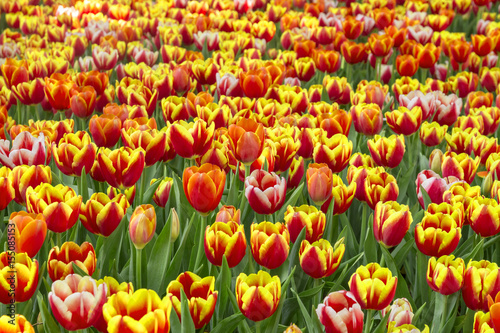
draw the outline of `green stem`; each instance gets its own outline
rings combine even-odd
[[[316,308],[321,303],[322,299],[322,289],[320,289],[314,297],[313,300],[313,307]],[[314,279],[314,288],[315,288],[319,287],[322,283],[322,279]]]
[[[439,332],[442,332],[442,330],[444,327],[446,322],[448,309],[448,296],[447,296],[440,294],[439,293],[438,297],[444,297],[443,308],[443,310],[440,325]],[[436,302],[436,305],[440,304],[438,303],[440,302]]]
[[[333,215],[331,223],[332,223],[330,230],[329,239],[330,242],[333,246],[338,239],[338,217],[339,219],[338,215]],[[335,203],[330,203],[333,204]]]
[[[56,234],[56,246],[58,246],[60,248],[62,246],[61,237],[61,233],[58,232],[54,234]]]
[[[256,325],[256,333],[260,333],[261,331],[261,322],[259,321],[260,322],[256,322],[255,327]]]
[[[368,205],[367,203],[363,203],[362,213],[362,217],[360,235],[359,251],[361,252],[363,250],[364,246],[364,242],[366,239],[367,225]]]
[[[367,310],[367,314],[365,323],[364,332],[365,333],[369,333],[371,328],[373,316],[374,314],[374,310]]]
[[[200,226],[199,226],[201,229],[199,234],[198,247],[194,269],[198,269],[201,263],[202,259],[204,255],[204,236],[207,223],[207,217],[200,214]]]
[[[422,68],[420,68],[420,82],[423,86],[425,84],[427,72],[426,73],[426,69]]]
[[[141,175],[140,180],[140,186],[139,201],[136,206],[143,204],[143,198],[145,187],[145,183],[146,181],[145,176],[147,167],[145,167]]]
[[[245,179],[249,176],[251,172],[250,171],[251,165],[246,165],[246,164],[244,165],[245,169]]]
[[[134,286],[138,289],[140,289],[142,286],[142,249],[136,249],[136,284],[138,285]]]
[[[376,81],[380,81],[381,73],[380,73],[382,61],[382,57],[377,57],[376,60],[376,69],[375,67],[376,73]]]

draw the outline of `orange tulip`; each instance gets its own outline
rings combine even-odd
[[[222,196],[226,179],[226,173],[218,167],[209,163],[205,163],[199,167],[193,166],[185,169],[183,173],[183,184],[184,192],[190,204],[202,215],[207,215],[219,205]]]
[[[271,84],[271,78],[269,72],[264,68],[254,70],[250,70],[246,72],[241,72],[239,76],[240,84],[246,96],[252,98],[256,98],[263,97],[266,93],[268,89]]]
[[[22,253],[26,252],[29,257],[34,257],[42,247],[47,233],[47,226],[44,218],[42,214],[35,215],[21,211],[16,213],[12,213],[9,220],[9,224],[15,226],[15,253]]]

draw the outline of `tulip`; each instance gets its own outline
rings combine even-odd
[[[380,135],[376,135],[373,139],[368,140],[367,143],[371,156],[373,160],[377,165],[386,167],[393,168],[399,165],[403,158],[405,151],[405,147],[404,145],[405,141],[403,135],[393,135],[389,137],[381,137]]]
[[[285,224],[279,223],[273,224],[273,223],[265,221],[259,224],[253,223],[251,226],[251,240],[250,238],[251,249],[253,257],[258,264],[269,269],[274,269],[280,267],[286,260],[288,256],[290,248],[290,234]]]
[[[478,167],[480,162],[480,156],[473,159],[467,154],[463,153],[461,154],[457,154],[453,152],[448,152],[444,154],[442,161],[442,166],[441,166],[443,177],[454,176],[460,179],[465,181],[470,184],[474,180],[476,173]]]
[[[139,179],[143,171],[145,164],[145,157],[144,150],[141,148],[133,150],[132,148],[122,147],[112,151],[108,149],[100,150],[97,156],[97,161],[103,177],[108,184],[121,190],[134,186]]]
[[[73,263],[86,273],[91,276],[94,272],[96,267],[96,258],[93,246],[87,242],[83,242],[81,246],[73,242],[66,242],[60,247],[56,246],[50,250],[47,262],[47,270],[52,281],[61,280],[65,279],[69,275],[74,273],[73,268]]]
[[[306,175],[307,185],[308,191],[312,201],[317,205],[321,205],[331,196],[332,188],[332,177],[333,177],[331,169],[328,168],[327,164],[323,163],[318,164],[314,163],[309,165]]]
[[[30,322],[22,315],[18,314],[15,314],[15,322],[9,315],[4,315],[0,317],[0,329],[5,333],[35,333],[34,329]]]
[[[477,197],[472,200],[467,210],[467,216],[470,223],[471,227],[474,232],[482,237],[490,237],[500,233],[500,207],[495,199]]]
[[[15,86],[11,86],[12,92],[19,102],[26,105],[35,105],[41,103],[45,97],[44,89],[45,81],[41,78],[36,78],[30,81],[19,83]]]
[[[34,257],[40,250],[44,242],[47,232],[47,226],[42,214],[29,214],[23,211],[12,213],[9,219],[9,224],[15,226],[15,253],[25,253],[30,257]]]
[[[341,172],[347,165],[352,153],[352,143],[344,134],[336,134],[329,138],[327,136],[326,132],[323,132],[315,146],[313,155],[315,163],[326,163],[331,170],[335,173]]]
[[[381,316],[385,317],[388,312],[389,314],[388,319],[388,323],[394,323],[394,326],[397,327],[404,325],[410,325],[414,316],[412,308],[410,302],[405,298],[399,298],[394,300],[392,304],[386,308],[381,311]]]
[[[439,145],[443,140],[447,132],[448,126],[446,125],[441,126],[439,123],[435,122],[428,123],[430,122],[425,121],[420,127],[419,136],[422,143],[427,146],[431,147]]]
[[[0,200],[0,211],[6,209],[9,204],[15,197],[16,192],[13,186],[13,182],[10,176],[11,172],[11,169],[5,166],[0,168],[0,190],[3,194]]]
[[[359,267],[351,277],[349,284],[350,290],[362,308],[366,309],[381,310],[387,307],[393,300],[395,293],[398,279],[397,277],[393,277],[391,271],[387,268],[383,268],[377,263],[369,263],[368,265]]]
[[[346,78],[325,76],[322,83],[329,97],[330,101],[335,102],[339,104],[348,104],[350,101],[350,96],[352,88],[349,82],[348,83]]]
[[[419,67],[419,63],[417,59],[416,59],[411,55],[398,55],[396,58],[396,68],[400,76],[413,76],[417,71]]]
[[[469,114],[473,116],[481,116],[483,120],[484,129],[483,134],[488,136],[496,132],[500,123],[500,107],[492,107],[480,106],[482,107],[470,109]]]
[[[168,201],[172,185],[173,185],[173,179],[169,177],[165,177],[167,178],[162,179],[160,183],[156,189],[154,194],[153,195],[153,201],[160,207],[165,208],[166,205]],[[153,185],[153,183],[157,181],[157,179],[152,179],[149,185]]]
[[[462,288],[464,281],[464,275],[465,265],[463,259],[454,257],[453,255],[447,256],[446,255],[438,258],[434,257],[430,258],[428,263],[427,278],[427,282],[431,288],[433,290],[443,295],[450,295],[458,291]]]
[[[281,282],[278,276],[271,277],[271,275],[264,271],[258,271],[257,274],[251,274],[247,276],[245,273],[240,273],[236,281],[235,292],[238,306],[243,315],[249,319],[256,322],[261,321],[273,315],[273,313],[277,310],[281,297]]]
[[[272,82],[270,76],[269,72],[264,68],[254,70],[250,70],[246,72],[241,72],[239,75],[239,81],[242,88],[246,96],[252,98],[256,98],[263,97],[267,91]]]
[[[28,82],[29,80],[28,64],[26,60],[18,60],[11,58],[7,57],[7,58],[4,64],[2,64],[1,69],[2,75],[5,80],[8,89],[12,89],[12,87],[24,82]]]
[[[0,163],[10,168],[20,165],[39,165],[48,164],[50,160],[50,152],[47,151],[45,137],[43,133],[40,133],[36,139],[29,131],[23,131],[13,140],[11,148],[8,140],[0,139]]]
[[[99,116],[95,115],[90,119],[89,124],[89,131],[92,135],[93,140],[98,147],[103,147],[110,148],[114,146],[118,141],[120,137],[122,122],[117,116],[109,114],[104,114]]]
[[[381,109],[378,105],[373,103],[369,104],[364,103],[360,103],[351,107],[351,113],[355,129],[359,133],[371,136],[380,133],[383,123],[383,117]]]
[[[130,219],[129,226],[129,230],[130,238],[136,249],[139,250],[143,249],[151,240],[155,234],[156,226],[156,214],[153,206],[148,204],[137,206]]]
[[[232,221],[233,222],[237,223],[239,226],[240,222],[241,217],[241,213],[240,209],[237,209],[233,206],[229,206],[223,205],[216,215],[215,220],[217,222],[223,222],[227,223]]]
[[[388,126],[397,134],[402,134],[408,136],[418,131],[422,121],[422,109],[417,106],[414,107],[410,110],[405,107],[401,107],[397,110],[393,110],[395,111],[385,113],[386,118]]]
[[[211,226],[207,226],[205,232],[204,245],[205,253],[208,259],[213,265],[222,266],[223,256],[226,257],[228,265],[230,268],[234,267],[240,263],[246,253],[246,240],[243,225],[240,225],[232,221],[227,222],[216,222]]]
[[[320,211],[314,206],[303,205],[299,207],[288,206],[284,219],[292,241],[294,243],[302,230],[305,226],[306,231],[305,238],[311,243],[317,241],[323,234],[326,221],[326,217],[324,213]]]
[[[218,296],[218,291],[214,291],[215,279],[213,276],[202,278],[193,273],[188,271],[179,275],[176,280],[170,282],[167,288],[167,295],[170,299],[177,315],[181,320],[181,291],[182,289],[187,296],[190,313],[196,329],[200,329],[209,323],[214,312]]]
[[[420,83],[417,79],[413,79],[410,77],[403,77],[399,79],[394,80],[396,81],[395,82],[392,87],[396,99],[399,100],[399,96],[408,94],[412,91],[417,90],[420,88]]]
[[[15,302],[24,302],[29,300],[34,294],[38,286],[39,274],[39,264],[37,260],[33,259],[33,260],[25,253],[14,253],[9,251],[0,253],[0,302],[4,304],[11,304]]]
[[[139,289],[132,293],[120,291],[110,297],[104,305],[102,309],[103,316],[107,324],[108,332],[126,332],[127,330],[133,332],[158,333],[168,333],[170,330],[170,313],[172,308],[172,304],[169,297],[160,298],[154,290]]]
[[[89,276],[82,277],[76,274],[70,274],[63,280],[54,281],[48,296],[51,309],[57,322],[67,330],[78,330],[88,328],[94,324],[98,318],[106,301],[106,296],[107,288],[105,284],[97,286],[96,281]]]
[[[344,185],[341,177],[335,174],[332,178],[333,179],[332,184],[333,184],[332,189],[331,195],[321,207],[321,210],[326,214],[330,205],[333,199],[334,202],[333,215],[338,215],[344,213],[350,206],[354,198],[356,191],[357,186],[356,182],[351,182],[348,186]]]
[[[394,201],[389,201],[387,202],[378,202],[375,207],[373,222],[373,231],[376,240],[384,246],[390,248],[398,245],[403,239],[409,229],[412,222],[412,217],[408,206],[404,205],[401,205]]]
[[[474,311],[488,311],[488,296],[492,297],[496,295],[500,292],[500,270],[496,263],[492,263],[486,260],[476,261],[471,260],[467,266],[464,276],[464,284],[462,294],[464,300],[467,307]]]
[[[416,327],[415,326],[410,324],[406,324],[396,327],[395,326],[394,322],[389,322],[388,331],[388,333],[430,333],[429,328],[426,324],[424,330],[420,330]]]
[[[85,167],[85,173],[89,173],[95,160],[97,147],[92,141],[88,133],[81,131],[74,134],[72,133],[65,134],[58,144],[52,142],[52,151],[54,158],[54,162],[61,172],[69,176],[81,176],[82,171]]]
[[[492,38],[491,37],[477,34],[476,34],[471,35],[471,39],[473,52],[477,54],[478,56],[483,57],[487,55],[495,48],[495,44]]]
[[[334,247],[325,239],[320,239],[311,243],[307,240],[303,240],[299,252],[300,264],[305,273],[316,279],[324,278],[330,276],[336,271],[340,264],[345,252],[345,245],[342,239],[335,244]]]
[[[489,108],[492,107],[493,103],[493,94],[489,93],[485,93],[481,91],[476,91],[469,93],[466,98],[466,102],[464,110],[467,116],[468,114],[469,116],[470,109],[476,109],[484,106]]]
[[[362,333],[364,316],[360,305],[353,294],[348,291],[343,290],[330,293],[318,307],[316,312],[320,321],[325,327],[326,333],[338,333],[342,332],[351,333]]]
[[[15,196],[14,200],[18,203],[22,205],[26,205],[26,192],[29,187],[35,188],[39,185],[45,183],[52,183],[52,175],[51,170],[49,166],[32,166],[22,165],[20,166],[16,166],[12,171],[9,177],[12,182],[12,186],[15,191]]]
[[[72,228],[77,221],[79,216],[82,197],[76,195],[75,191],[70,187],[59,184],[54,187],[47,183],[43,183],[35,188],[29,187],[26,192],[27,209],[29,213],[42,214],[47,224],[47,228],[54,232],[60,233]]]
[[[228,129],[229,142],[231,150],[233,153],[236,159],[246,165],[253,163],[262,153],[264,145],[264,137],[265,135],[263,126],[250,119],[242,119],[235,124],[230,125]]]
[[[199,119],[194,122],[188,123],[182,120],[173,124],[170,129],[169,138],[177,154],[184,158],[192,159],[197,158],[205,154],[210,147],[213,140],[214,130],[215,128],[213,123],[208,126],[206,122],[200,119]]]
[[[190,204],[201,214],[205,216],[217,207],[221,199],[225,185],[226,177],[225,172],[215,165],[209,163],[205,163],[201,167],[193,166],[184,170],[183,175],[183,182],[184,192]]]
[[[112,199],[104,193],[95,192],[85,204],[82,204],[80,215],[81,222],[87,230],[97,235],[101,235],[105,237],[110,236],[119,225],[125,215],[127,208],[130,206],[125,195],[123,194],[119,194]]]
[[[76,84],[66,76],[60,73],[56,73],[50,77],[45,77],[45,85],[44,89],[46,98],[52,108],[58,111],[63,111],[69,109],[71,106],[71,90],[75,88]]]
[[[159,131],[155,129],[147,130],[138,130],[131,128],[126,131],[122,129],[121,137],[124,147],[135,150],[139,148],[143,149],[145,153],[145,163],[147,167],[151,166],[160,160],[163,156],[166,149],[167,141],[167,134],[163,131]]]
[[[302,333],[302,332],[295,324],[291,324],[284,332],[285,333]]]
[[[298,187],[302,182],[302,181],[304,174],[304,160],[303,158],[299,156],[298,159],[296,156],[293,160],[288,171],[287,186],[288,189],[294,189]]]
[[[284,178],[278,176],[273,172],[269,173],[263,170],[256,169],[245,180],[245,195],[252,209],[257,213],[267,215],[272,214],[281,208],[284,203],[286,194],[286,182]]]
[[[424,254],[430,256],[437,256],[450,255],[457,247],[461,237],[461,225],[456,222],[458,221],[449,214],[442,213],[426,213],[421,222],[416,225],[415,230],[415,241],[418,249]]]
[[[385,35],[371,34],[368,40],[368,44],[373,55],[377,57],[384,57],[389,53],[393,46],[394,42],[393,38],[389,35]]]
[[[342,55],[347,63],[352,65],[355,64],[366,61],[368,57],[369,50],[366,44],[360,43],[358,44],[352,41],[344,41],[341,45],[341,51]]]

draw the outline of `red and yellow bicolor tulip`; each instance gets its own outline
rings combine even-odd
[[[24,302],[29,300],[34,294],[38,286],[39,274],[39,264],[37,260],[33,259],[33,260],[25,253],[15,253],[9,251],[0,253],[0,302],[4,304],[9,304],[14,302]]]
[[[8,176],[13,172],[10,168],[4,166],[0,168],[0,191],[2,194],[0,201],[0,211],[5,210],[10,203],[15,197],[16,193],[13,184],[12,178]]]
[[[173,179],[169,177],[166,177],[160,181],[160,183],[155,191],[153,195],[153,201],[160,207],[165,208],[166,205],[168,201],[173,183]],[[150,185],[152,185],[158,179],[152,179]]]
[[[82,276],[75,274],[70,274],[62,280],[53,281],[48,297],[49,303],[53,314],[58,323],[66,329],[71,331],[85,329],[93,325],[97,320],[102,312],[102,308],[106,301],[107,288],[106,284],[97,285],[96,281],[89,276]]]
[[[0,318],[0,330],[5,333],[36,333],[32,325],[24,316],[19,314],[15,314],[15,323],[13,323],[13,319],[10,316],[4,315]]]
[[[381,35],[377,34],[371,34],[368,40],[368,45],[373,55],[377,57],[384,57],[389,54],[394,44],[393,38],[389,35],[385,34]]]
[[[47,270],[52,281],[61,280],[70,274],[73,274],[73,263],[90,276],[94,273],[96,266],[96,256],[92,244],[85,242],[80,246],[75,243],[70,241],[62,244],[61,248],[54,246],[49,253],[47,264]]]
[[[422,221],[415,226],[415,241],[418,249],[425,255],[439,257],[445,255],[450,255],[456,248],[461,238],[461,227],[452,215],[442,212],[437,212],[431,213],[427,212],[422,220]]]
[[[416,106],[411,109],[401,106],[396,110],[389,112],[385,113],[386,120],[388,125],[396,134],[408,136],[418,131],[422,121],[422,110],[420,106]]]
[[[11,90],[14,95],[22,104],[29,105],[35,105],[40,103],[44,100],[45,96],[44,90],[45,82],[42,78],[34,78],[33,80],[25,82],[19,83],[15,86],[11,86]]]
[[[264,271],[259,271],[255,274],[246,275],[245,273],[240,273],[236,281],[235,291],[237,303],[240,310],[244,316],[253,321],[261,321],[273,315],[279,305],[281,297],[281,282],[278,276],[271,277],[271,275]]]
[[[12,181],[12,185],[15,191],[15,195],[14,200],[18,203],[22,205],[26,205],[26,192],[29,187],[35,188],[41,184],[46,183],[52,183],[52,177],[51,168],[48,166],[39,165],[33,166],[21,165],[13,168],[11,173],[9,177]],[[7,192],[1,192],[4,193],[9,193]]]
[[[144,205],[137,206],[132,215],[129,222],[129,232],[130,238],[133,244],[137,250],[141,250],[150,242],[154,235],[156,230],[156,213],[153,205],[147,204],[142,204]]]
[[[215,308],[218,296],[218,291],[214,291],[215,281],[215,277],[211,276],[202,278],[191,272],[187,271],[179,275],[176,280],[170,282],[167,288],[167,295],[170,299],[177,315],[181,320],[181,290],[183,290],[186,295],[188,301],[189,309],[192,318],[196,329],[200,329],[209,323],[215,310]]]
[[[288,206],[285,215],[284,220],[290,235],[291,241],[295,243],[296,240],[303,228],[306,229],[305,239],[312,243],[318,240],[323,234],[326,222],[326,217],[324,213],[313,206],[303,205],[299,207]]]
[[[400,76],[408,76],[410,77],[414,75],[417,71],[419,67],[419,64],[418,59],[411,55],[398,55],[396,58],[396,69]]]
[[[258,224],[254,222],[251,226],[251,235],[250,244],[253,257],[258,264],[269,269],[274,269],[280,267],[286,260],[288,256],[290,248],[290,234],[285,224],[279,222],[274,224],[270,222],[265,221]]]
[[[345,252],[345,245],[342,238],[333,246],[326,239],[320,239],[314,242],[309,242],[307,239],[302,241],[299,253],[300,264],[304,272],[308,275],[316,279],[324,278],[330,276],[336,271],[340,264]]]
[[[103,114],[101,115],[95,115],[90,119],[89,124],[89,131],[91,134],[94,142],[98,147],[102,147],[111,148],[119,141],[122,126],[122,122],[118,116],[110,114]]]
[[[383,115],[381,110],[378,104],[370,103],[372,104],[360,103],[351,107],[351,113],[354,125],[355,130],[360,133],[371,136],[380,133],[383,123]]]
[[[363,309],[381,310],[386,308],[393,300],[396,290],[398,279],[397,277],[393,277],[391,271],[387,268],[383,268],[377,263],[370,263],[365,266],[360,266],[352,276],[349,282],[349,286],[350,290]]]
[[[82,200],[82,196],[77,196],[74,190],[70,187],[59,184],[54,187],[48,183],[43,183],[35,188],[29,187],[26,192],[27,209],[29,213],[42,214],[47,224],[47,228],[51,231],[61,233],[71,228],[78,221]]]
[[[241,213],[240,209],[236,209],[236,207],[232,206],[223,205],[220,209],[216,215],[215,220],[217,222],[223,222],[227,223],[232,221],[240,225]]]
[[[424,121],[420,127],[419,136],[421,141],[425,146],[431,147],[439,145],[444,139],[448,129],[448,126],[446,125],[441,126],[439,123],[435,122],[428,123],[430,122]]]
[[[481,160],[481,156],[476,156],[473,160],[468,154],[464,153],[459,154],[452,152],[447,152],[443,155],[441,168],[443,177],[453,176],[465,181],[470,184],[474,179]]]
[[[240,85],[244,92],[247,97],[252,98],[256,98],[263,97],[266,93],[269,87],[272,84],[270,72],[264,67],[260,67],[262,68],[250,70],[246,72],[240,72],[239,77],[239,81]]]
[[[471,227],[474,232],[482,237],[490,237],[500,233],[500,206],[495,199],[480,197],[475,197],[470,203],[467,210],[467,217]]]
[[[168,333],[170,330],[170,313],[172,308],[172,304],[169,297],[165,296],[162,300],[154,290],[140,289],[132,293],[124,291],[119,291],[110,297],[104,305],[102,309],[103,316],[107,324],[107,328],[108,332],[123,332]]]
[[[369,51],[370,51],[367,45],[363,43],[356,43],[352,41],[344,41],[341,45],[340,52],[341,50],[342,55],[347,63],[352,65],[355,64],[366,61],[368,57]]]
[[[193,122],[188,122],[181,120],[172,124],[169,130],[169,139],[173,146],[176,153],[183,158],[194,159],[202,156],[207,152],[211,145],[214,137],[215,124],[211,123],[209,126],[204,120],[198,119]]]
[[[337,173],[341,172],[347,165],[352,153],[352,143],[344,134],[336,134],[329,138],[324,130],[314,148],[313,157],[315,163],[325,163],[330,168],[332,172]]]
[[[390,168],[394,168],[400,164],[403,158],[405,151],[405,140],[403,135],[392,135],[389,137],[381,137],[380,135],[376,135],[373,139],[368,140],[367,143],[371,156],[376,165]]]
[[[273,172],[270,173],[260,169],[255,169],[245,180],[245,195],[252,209],[258,214],[268,215],[274,213],[282,207],[284,203],[286,195],[286,182],[284,178],[277,175]]]
[[[471,260],[468,264],[464,276],[464,283],[462,291],[462,296],[467,307],[474,311],[489,311],[488,300],[488,296],[493,297],[497,295],[500,291],[500,269],[496,263],[492,263],[486,260],[476,261]]]
[[[151,166],[160,160],[164,155],[167,143],[167,135],[165,131],[159,131],[155,129],[145,130],[141,130],[130,128],[128,130],[122,129],[121,135],[123,146],[135,150],[139,148],[143,149],[145,153],[145,163],[147,167]]]
[[[9,223],[15,225],[15,253],[25,253],[30,257],[34,257],[42,247],[47,233],[47,226],[44,218],[42,214],[30,214],[24,211],[21,211],[12,213],[9,219]]]
[[[399,188],[397,184],[396,179],[391,175],[385,172],[368,172],[364,184],[365,198],[367,203],[371,209],[375,209],[375,207],[378,202],[395,201],[397,200],[399,193]]]
[[[46,99],[55,110],[62,111],[69,109],[71,105],[71,92],[76,86],[75,84],[69,77],[59,73],[55,73],[48,78],[47,76],[45,79],[45,84],[44,88]]]
[[[333,175],[331,170],[326,163],[313,163],[309,165],[306,173],[306,177],[308,192],[311,199],[316,205],[322,205],[325,201],[329,199],[332,193],[332,181]]]
[[[228,129],[229,147],[237,160],[246,165],[253,163],[261,155],[264,148],[265,133],[263,125],[252,120],[243,118],[235,124],[230,125]]]
[[[330,196],[321,207],[321,210],[326,214],[330,205],[333,199],[334,203],[333,214],[338,215],[344,213],[350,206],[355,196],[357,186],[356,182],[352,182],[347,186],[343,183],[342,179],[339,175],[335,174],[332,177],[332,191]]]
[[[212,211],[217,208],[222,196],[225,184],[226,178],[225,172],[215,165],[209,163],[205,163],[199,167],[193,166],[185,169],[183,173],[183,184],[184,192],[190,204],[202,215],[207,215]]]
[[[213,265],[222,266],[223,256],[225,256],[229,267],[234,267],[240,263],[246,253],[246,248],[247,244],[244,230],[244,226],[234,221],[220,221],[216,217],[216,222],[210,226],[207,226],[205,232],[204,245],[205,253],[208,259]]]
[[[134,150],[126,147],[122,147],[114,150],[104,149],[100,150],[97,155],[97,161],[104,180],[110,185],[121,190],[134,186],[139,179],[144,169],[145,163],[145,153],[143,149],[139,148]]]
[[[76,134],[71,133],[65,134],[61,140],[57,144],[53,141],[52,146],[52,151],[55,163],[59,170],[66,175],[71,176],[80,176],[84,167],[85,171],[88,175],[92,167],[95,160],[97,147],[92,141],[88,133],[79,130]]]
[[[463,259],[454,257],[453,255],[447,256],[446,255],[438,258],[434,257],[429,259],[427,273],[427,282],[431,289],[443,295],[450,295],[458,291],[463,287],[465,266]]]
[[[130,205],[125,195],[120,193],[112,199],[107,194],[95,192],[86,203],[82,203],[80,214],[80,219],[85,228],[92,233],[106,237],[110,236],[118,226],[125,215],[127,209]]]
[[[389,306],[381,311],[381,315],[385,317],[386,314],[389,314],[388,318],[388,322],[390,325],[393,321],[395,327],[411,324],[414,314],[410,302],[405,298],[398,298],[393,301],[392,305]]]
[[[408,206],[400,204],[395,201],[388,201],[386,202],[378,202],[375,207],[373,222],[373,230],[375,238],[379,243],[388,248],[396,246],[401,242],[409,229],[412,222],[413,221],[411,213]]]
[[[389,322],[388,327],[388,333],[429,333],[430,331],[428,326],[426,324],[423,330],[420,330],[415,326],[411,324],[406,324],[399,326],[395,326],[394,322]]]

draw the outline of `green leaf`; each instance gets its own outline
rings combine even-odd
[[[79,193],[82,197],[82,202],[84,202],[85,203],[88,199],[89,201],[89,191],[87,178],[87,174],[85,168],[86,167],[83,167],[80,178],[81,188],[81,193]]]
[[[160,184],[162,180],[161,178],[159,179],[158,179],[152,184],[149,187],[144,194],[143,199],[143,203],[145,204],[150,203],[156,190]]]
[[[299,306],[302,316],[303,317],[306,324],[307,330],[309,332],[315,332],[314,328],[315,326],[310,315],[309,314],[301,299],[300,298],[298,293],[292,288],[291,290],[295,297]]]
[[[323,283],[319,285],[312,288],[309,288],[303,291],[299,294],[300,298],[309,298],[314,296],[320,292],[323,288],[325,285],[325,283]]]
[[[79,275],[83,277],[86,276],[90,275],[84,271],[79,267],[74,263],[76,262],[72,262],[72,266],[73,270],[74,273]]]
[[[219,324],[225,320],[223,320],[225,312],[227,308],[227,303],[229,296],[227,290],[231,288],[231,282],[232,276],[231,271],[228,265],[226,258],[224,254],[220,273],[217,278],[215,284],[215,289],[219,291],[218,301],[216,307],[216,319]]]
[[[394,256],[394,260],[397,268],[400,269],[404,262],[407,258],[408,253],[411,249],[414,243],[415,243],[414,238],[412,238],[405,242],[403,246],[397,249],[393,252]]]
[[[363,258],[364,256],[364,252],[362,252],[345,263],[344,267],[340,275],[335,281],[331,288],[330,289],[329,293],[339,290],[341,288],[339,288],[341,284],[344,280],[348,273],[350,269],[354,269],[356,266],[357,262]]]
[[[231,303],[233,308],[233,312],[237,313],[241,313],[234,293],[228,288],[227,287],[228,296],[229,294],[229,299]],[[252,331],[249,326],[246,320],[242,320],[238,326],[238,332],[243,333],[252,333]]]
[[[172,310],[170,314],[170,332],[180,332],[181,330],[181,324],[178,316],[176,312],[177,311]]]
[[[301,183],[301,185],[297,187],[289,198],[278,212],[276,215],[277,219],[280,220],[282,219],[285,213],[288,206],[294,206],[296,203],[302,192],[302,188],[304,187],[304,183]]]
[[[429,195],[422,185],[420,185],[420,191],[423,197],[424,203],[424,209],[428,209],[427,208],[432,201]]]
[[[189,305],[187,297],[183,289],[181,289],[181,333],[194,333],[196,332],[194,323],[189,310]]]
[[[238,189],[239,177],[237,172],[236,174],[232,174],[232,176],[226,201],[226,205],[232,206],[236,206],[238,203]],[[237,165],[237,170],[239,170],[240,161]]]
[[[61,330],[59,326],[56,322],[51,314],[48,309],[40,292],[37,296],[37,301],[39,305],[41,316],[42,316],[44,331],[53,333],[56,332],[60,332]]]
[[[423,311],[426,307],[426,304],[428,303],[424,303],[415,313],[413,318],[412,321],[412,322],[417,323]]]
[[[121,251],[124,238],[129,236],[127,232],[128,227],[128,214],[125,215],[118,226],[115,230],[110,236],[103,240],[103,244],[100,248],[98,254],[98,261],[100,264],[100,268],[101,276],[105,276],[110,270],[110,264],[112,259],[116,259],[118,268],[120,263],[119,259]],[[131,207],[128,208],[127,213],[132,211]],[[99,236],[100,238],[103,236]]]
[[[148,278],[147,285],[149,289],[159,290],[165,276],[165,273],[167,269],[167,265],[170,260],[169,255],[165,257],[165,254],[169,254],[169,249],[171,246],[171,233],[172,213],[170,212],[169,216],[166,223],[161,232],[157,238],[155,242],[147,264]]]
[[[368,219],[368,224],[367,226],[368,230],[368,234],[366,239],[364,248],[365,252],[365,255],[367,262],[377,262],[378,254],[377,256],[378,249],[377,251],[378,246],[377,242],[375,239],[373,231],[373,215],[372,213]]]
[[[245,317],[241,312],[238,312],[226,318],[218,323],[212,331],[211,329],[211,333],[232,333],[240,323],[242,321],[246,318]]]
[[[306,228],[304,227],[299,234],[296,240],[293,244],[293,246],[289,254],[288,261],[289,259],[289,272],[291,272],[293,268],[299,265],[299,252],[302,241],[305,239],[306,232]]]
[[[390,311],[388,311],[384,317],[382,319],[378,325],[373,332],[374,333],[385,333],[387,330],[387,323],[390,313]]]
[[[484,238],[481,238],[481,239],[478,243],[474,248],[470,254],[465,257],[464,258],[464,262],[467,263],[471,260],[474,259],[483,248],[484,240]],[[476,237],[476,235],[474,235],[472,238]]]

